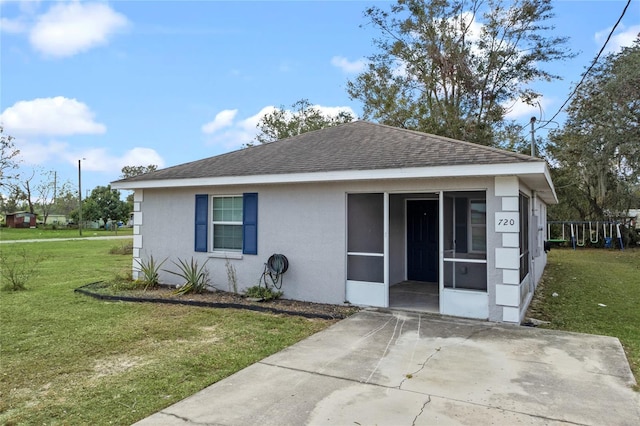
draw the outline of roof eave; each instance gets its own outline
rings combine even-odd
[[[455,165],[427,167],[362,170],[349,170],[301,173],[250,175],[173,179],[129,181],[116,181],[111,183],[111,188],[128,190],[160,188],[199,187],[209,187],[239,185],[252,185],[329,182],[388,179],[439,178],[493,176],[520,176],[530,188],[537,191],[546,203],[558,203],[547,165],[544,161],[533,161],[498,164]]]

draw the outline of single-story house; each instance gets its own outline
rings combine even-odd
[[[627,214],[630,219],[630,228],[640,231],[640,209],[629,209],[628,213]]]
[[[41,218],[38,222],[38,224],[52,225],[64,225],[66,226],[68,222],[66,215],[60,214],[50,214],[46,217],[46,221],[45,223],[44,215],[39,215],[40,219]]]
[[[547,205],[558,202],[546,162],[538,158],[443,137],[361,121],[357,121],[112,182],[112,189],[134,190],[134,278],[140,272],[136,259],[168,259],[163,268],[170,267],[172,260],[193,258],[205,263],[216,288],[227,289],[227,266],[234,266],[240,290],[257,284],[269,256],[284,253],[289,263],[282,289],[285,298],[333,304],[349,303],[366,306],[393,307],[392,290],[402,282],[435,286],[437,313],[511,323],[521,322],[546,264],[544,245]],[[180,284],[178,278],[164,271],[159,278],[167,284]]]
[[[17,212],[6,214],[6,226],[10,228],[25,228],[36,227],[37,221],[37,215],[29,212],[21,211]]]

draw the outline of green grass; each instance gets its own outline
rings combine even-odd
[[[549,328],[586,333],[618,337],[623,345],[636,381],[640,384],[640,249],[615,250],[595,249],[581,249],[577,250],[557,249],[550,252],[542,283],[538,288],[535,298],[529,310],[529,315],[542,320],[550,321]]]
[[[126,274],[132,263],[131,255],[108,254],[120,242],[88,240],[30,243],[28,249],[47,257],[39,266],[40,274],[27,283],[28,290],[20,292],[0,292],[0,424],[129,424],[147,416],[223,378],[328,326],[330,322],[236,310],[101,301],[72,292],[76,287],[92,282],[112,279],[118,274]],[[0,248],[6,256],[18,252],[22,244],[1,244]]]
[[[80,238],[78,229],[54,229],[33,228],[12,228],[0,227],[0,240],[4,241],[15,240],[38,239],[67,238]],[[119,228],[116,233],[116,230],[92,229],[83,229],[82,234],[82,238],[98,236],[124,236],[133,234],[133,228]]]

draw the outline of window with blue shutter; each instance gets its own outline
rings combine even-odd
[[[209,215],[209,194],[197,194],[195,202],[195,252],[208,252],[209,230],[209,224],[211,220],[211,231],[212,251],[240,251],[244,254],[257,254],[258,193],[246,193],[241,196],[212,196],[211,215]]]
[[[197,194],[195,197],[195,247],[195,251],[200,252],[207,252],[208,230],[208,202],[209,196],[206,194]]]
[[[243,254],[257,254],[257,233],[258,211],[258,193],[243,193]]]
[[[241,252],[243,245],[243,196],[239,195],[227,195],[223,196],[212,196],[212,217],[213,235],[212,237],[213,251],[220,251]]]

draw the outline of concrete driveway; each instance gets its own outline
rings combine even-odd
[[[363,311],[303,341],[265,359],[138,423],[142,425],[410,425],[455,424],[467,425],[502,424],[552,425],[561,424],[597,425],[640,425],[640,395],[631,389],[634,381],[620,342],[615,338],[503,325],[405,312]]]

